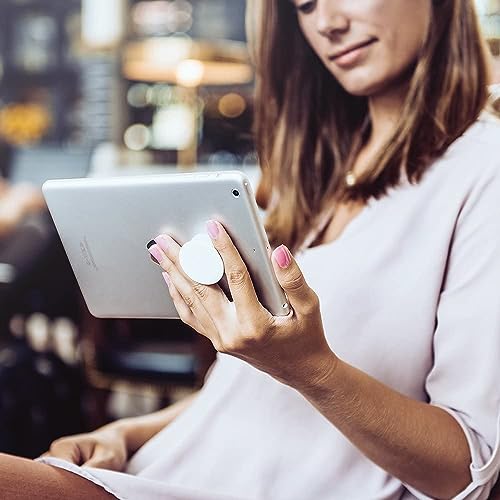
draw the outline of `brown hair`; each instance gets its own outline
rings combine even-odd
[[[370,129],[367,98],[354,96],[344,90],[308,45],[299,27],[295,8],[289,0],[248,0],[247,29],[256,72],[255,132],[262,173],[257,199],[262,207],[267,208],[266,228],[272,246],[285,243],[293,251],[298,249],[325,209],[335,201],[364,200],[383,197],[389,188],[398,184],[403,172],[413,184],[419,181],[434,159],[440,156],[476,120],[488,101],[488,67],[487,50],[471,0],[433,0],[433,17],[422,52],[414,67],[400,121],[393,136],[370,167],[357,180],[354,186],[348,187],[344,181],[349,168],[348,159],[362,143]]]

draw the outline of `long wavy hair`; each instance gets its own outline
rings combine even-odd
[[[400,120],[393,135],[373,162],[350,188],[345,181],[354,148],[360,148],[370,131],[368,98],[350,95],[344,90],[309,46],[300,29],[295,8],[289,0],[248,0],[247,28],[250,50],[256,69],[255,135],[262,173],[257,199],[260,206],[268,209],[265,225],[272,246],[283,243],[293,251],[299,249],[326,209],[338,201],[365,200],[383,197],[389,188],[398,185],[403,173],[413,183],[417,183],[435,159],[441,156],[453,141],[461,136],[487,106],[489,69],[487,47],[481,33],[472,0],[433,0],[432,18],[423,48],[413,68]]]

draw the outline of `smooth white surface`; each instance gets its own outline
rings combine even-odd
[[[499,435],[500,413],[500,125],[482,121],[470,129],[428,172],[419,185],[405,185],[389,192],[388,196],[370,203],[335,242],[307,250],[296,257],[307,280],[320,299],[325,334],[332,349],[344,360],[409,397],[441,406],[464,428],[472,453],[471,474],[475,482],[456,499],[487,499],[488,490],[500,467]],[[118,498],[143,500],[160,499],[351,500],[396,500],[427,497],[407,487],[371,462],[298,393],[239,360],[221,354],[199,397],[181,416],[138,451],[124,473],[72,467],[76,473],[91,475],[108,486]]]
[[[222,258],[214,247],[209,236],[204,234],[196,234],[191,241],[185,243],[181,248],[179,254],[179,259],[181,267],[187,276],[196,282],[206,285],[212,285],[217,283],[222,279],[224,272],[224,264]]]

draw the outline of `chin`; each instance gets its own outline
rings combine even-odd
[[[340,82],[341,85],[347,93],[357,97],[369,97],[376,94],[380,93],[385,85],[371,82],[362,83],[364,82],[357,82],[351,85]]]
[[[391,87],[392,79],[384,77],[374,78],[365,78],[353,75],[353,77],[338,79],[338,81],[345,91],[354,96],[361,97],[370,97],[382,93]]]
[[[341,73],[337,71],[332,71],[333,75],[346,92],[354,96],[363,97],[368,97],[380,93],[388,86],[388,82],[393,79],[385,72],[373,71],[373,68],[359,67]]]

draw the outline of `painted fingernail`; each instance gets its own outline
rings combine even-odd
[[[281,268],[286,268],[291,264],[292,260],[291,255],[288,249],[283,245],[282,245],[276,250],[275,255],[275,259],[278,264]]]
[[[170,244],[169,246],[168,236],[161,235],[157,237],[156,237],[154,241],[165,253],[168,251]]]
[[[156,259],[157,258],[153,257],[150,253],[150,260],[157,265],[161,265],[160,264]]]
[[[148,249],[152,257],[159,263],[163,260],[163,253],[159,247],[157,247],[159,246],[155,244]]]
[[[170,287],[171,283],[171,280],[168,274],[169,273],[163,272],[165,273],[162,273],[164,279],[168,287]]]
[[[217,239],[219,235],[219,229],[218,225],[215,221],[211,220],[207,222],[207,229],[208,233],[212,239]]]
[[[153,240],[150,241],[146,244],[148,250],[157,243]],[[150,257],[151,261],[158,265],[160,265],[160,264],[153,255],[152,256],[150,252]]]

